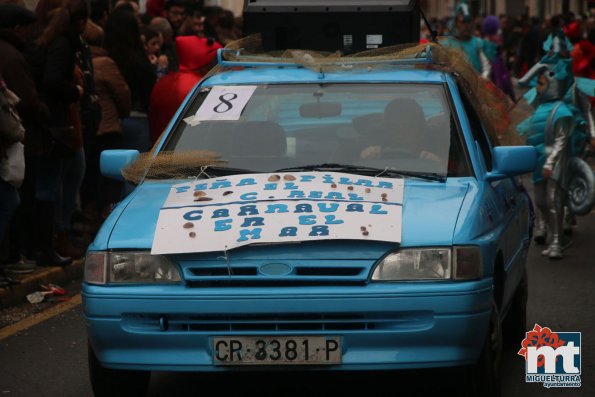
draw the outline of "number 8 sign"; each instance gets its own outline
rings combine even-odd
[[[212,88],[205,100],[200,107],[195,115],[194,119],[200,121],[223,120],[239,120],[241,113],[257,87],[255,86],[217,86]]]

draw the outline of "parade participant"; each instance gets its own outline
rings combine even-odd
[[[454,24],[451,28],[452,36],[449,37],[442,43],[446,46],[458,49],[464,52],[469,62],[482,77],[489,81],[491,74],[491,66],[484,50],[484,41],[480,38],[473,35],[472,23],[473,19],[469,11],[468,4],[464,0],[456,8],[453,22]]]
[[[529,103],[535,104],[536,109],[532,116],[517,126],[520,135],[526,135],[527,143],[536,147],[538,158],[538,165],[533,175],[534,195],[537,211],[537,216],[534,237],[537,243],[546,243],[548,228],[551,235],[548,248],[541,253],[552,259],[561,259],[565,248],[570,244],[564,240],[563,229],[563,217],[569,179],[568,162],[573,153],[573,134],[576,128],[576,111],[564,98],[573,80],[570,70],[570,63],[568,59],[558,59],[557,63],[540,63],[533,67],[519,82],[524,85],[537,77],[537,86],[525,95]]]
[[[511,81],[509,71],[503,56],[503,38],[500,29],[500,24],[499,19],[495,16],[488,16],[484,18],[482,26],[482,32],[484,36],[484,51],[490,63],[492,71],[491,76],[491,81],[514,101],[515,97],[514,90]]]

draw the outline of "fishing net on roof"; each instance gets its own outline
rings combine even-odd
[[[264,52],[260,35],[252,35],[228,44],[225,48],[224,59],[230,61],[256,63],[297,64],[320,73],[347,73],[352,70],[372,70],[412,68],[416,69],[439,70],[453,74],[468,97],[470,104],[479,116],[493,145],[519,145],[524,143],[516,132],[516,125],[532,113],[532,108],[524,102],[514,104],[509,97],[492,83],[483,79],[467,61],[464,53],[457,49],[444,47],[438,44],[406,44],[379,48],[345,56],[338,52],[325,52],[305,50],[291,50]],[[189,152],[160,152],[155,155],[155,147],[150,152],[141,154],[137,160],[122,172],[127,180],[137,183],[142,179],[185,178],[198,176],[206,165],[225,165],[226,161],[218,153],[201,150]],[[238,65],[217,65],[204,78],[236,68]]]

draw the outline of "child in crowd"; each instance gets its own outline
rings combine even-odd
[[[142,32],[142,37],[148,59],[154,65],[158,79],[164,76],[168,71],[169,61],[167,55],[161,53],[161,49],[163,45],[164,39],[161,33],[149,26],[144,26]]]

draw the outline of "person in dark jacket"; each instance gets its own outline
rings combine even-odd
[[[35,214],[38,224],[37,231],[39,250],[37,264],[42,266],[67,265],[73,258],[60,256],[54,248],[53,241],[56,206],[62,206],[61,199],[63,167],[77,167],[80,175],[84,172],[84,157],[81,157],[83,139],[82,128],[78,105],[84,92],[82,72],[77,73],[76,53],[82,50],[80,36],[86,24],[89,13],[88,5],[85,0],[66,0],[61,6],[49,12],[49,22],[36,42],[40,49],[40,53],[43,58],[43,66],[38,84],[51,113],[49,127],[53,138],[49,143],[50,151],[47,156],[42,157],[36,187],[36,205]]]
[[[96,221],[95,228],[106,217],[113,204],[119,201],[122,189],[122,183],[100,175],[99,165],[100,155],[103,150],[118,149],[122,146],[122,119],[129,116],[131,107],[131,96],[129,88],[116,63],[103,47],[104,35],[103,29],[97,25],[89,22],[83,36],[89,44],[93,55],[94,79],[102,114],[93,147],[88,158],[89,195],[93,198],[92,209],[89,205],[86,212]]]
[[[124,8],[117,8],[108,18],[105,31],[105,46],[110,57],[114,60],[125,79],[131,92],[132,100],[131,115],[123,120],[123,147],[127,149],[135,149],[146,153],[150,148],[149,127],[147,117],[150,96],[156,80],[156,73],[146,54],[141,40],[139,28],[134,14]]]
[[[43,134],[49,118],[49,111],[44,102],[40,100],[31,70],[25,58],[26,43],[30,38],[37,15],[33,12],[23,7],[12,4],[0,4],[0,69],[0,73],[3,77],[7,87],[19,97],[20,101],[17,106],[17,110],[21,119],[26,132],[25,137],[25,178],[19,190],[20,204],[15,213],[8,233],[10,237],[8,244],[8,256],[5,261],[8,265],[5,269],[17,273],[27,273],[35,270],[35,265],[27,262],[25,258],[33,258],[35,254],[35,248],[30,235],[30,225],[35,224],[32,216],[35,191],[36,171],[36,160],[42,149]],[[3,206],[6,201],[2,200]]]

